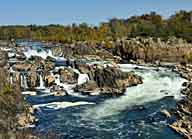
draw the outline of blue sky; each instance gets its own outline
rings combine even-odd
[[[96,25],[100,22],[105,21],[113,17],[124,18],[134,15],[139,15],[144,13],[148,13],[151,11],[155,11],[161,14],[165,17],[167,17],[179,10],[192,10],[192,0],[0,0],[0,25],[15,24],[72,24],[73,22],[77,23],[86,22],[92,25]]]

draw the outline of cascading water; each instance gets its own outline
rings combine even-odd
[[[78,71],[80,70],[74,69],[72,70],[77,73],[79,75],[78,80],[78,84],[80,85],[89,81],[89,76],[87,74],[83,74]]]
[[[32,56],[38,56],[43,58],[44,59],[45,59],[49,56],[54,58],[54,56],[53,56],[51,51],[50,50],[46,50],[40,49],[41,50],[28,48],[24,53],[27,58],[30,58]]]
[[[29,100],[36,107],[40,107],[41,112],[36,114],[39,118],[39,124],[37,130],[45,134],[48,130],[52,130],[57,133],[60,134],[63,139],[66,138],[76,139],[80,138],[91,139],[107,139],[105,138],[115,139],[119,138],[124,139],[160,139],[169,137],[169,139],[174,139],[180,137],[168,127],[169,122],[174,119],[168,119],[159,112],[164,109],[170,110],[176,108],[176,100],[182,98],[180,91],[181,85],[185,80],[181,78],[170,70],[165,68],[157,68],[140,67],[136,69],[130,65],[119,65],[123,71],[134,71],[143,78],[144,83],[135,87],[127,88],[126,93],[124,96],[117,98],[109,98],[105,99],[98,97],[91,97],[91,96],[84,98],[71,96],[62,98],[53,98],[46,103],[38,102],[38,100]],[[57,84],[61,84],[58,79]]]
[[[131,87],[126,89],[126,95],[116,99],[110,99],[97,106],[92,109],[88,109],[85,113],[86,116],[92,118],[96,119],[103,118],[108,116],[115,115],[121,113],[121,111],[126,110],[127,108],[139,105],[143,105],[146,103],[150,102],[157,101],[167,96],[172,96],[176,99],[180,99],[182,97],[180,93],[180,89],[182,85],[182,84],[185,80],[181,78],[175,73],[174,73],[167,69],[162,69],[158,71],[151,69],[141,69],[135,70],[136,74],[137,74],[143,77],[143,81],[144,83],[135,87]],[[128,67],[131,65],[122,65],[124,66],[120,68],[124,71],[130,71],[135,69]]]
[[[20,74],[20,82],[21,80],[20,84],[21,83],[20,85],[23,89],[24,87],[24,79],[22,74]]]
[[[38,89],[45,89],[45,87],[42,75],[40,73],[39,77],[39,81],[40,85],[39,85]]]
[[[28,88],[27,81],[25,73],[21,73],[20,76],[21,83],[21,87],[24,89],[27,89]]]

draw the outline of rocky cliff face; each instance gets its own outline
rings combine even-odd
[[[123,59],[128,61],[132,60],[137,61],[141,61],[150,63],[154,63],[158,61],[163,62],[174,62],[172,63],[181,62],[192,62],[192,44],[186,42],[186,41],[172,37],[166,41],[164,41],[159,38],[156,39],[152,38],[142,38],[136,37],[138,38],[125,39],[119,40],[113,43],[114,47],[113,53],[119,56]]]

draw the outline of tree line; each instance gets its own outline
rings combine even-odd
[[[140,16],[133,16],[129,18],[125,19],[121,19],[115,18],[109,20],[108,22],[102,23],[98,26],[91,26],[85,23],[68,25],[48,25],[44,26],[38,25],[30,25],[0,26],[0,39],[4,40],[8,40],[13,38],[16,39],[29,39],[45,41],[52,41],[64,43],[72,43],[78,41],[88,41],[95,42],[110,41],[115,40],[119,38],[126,37],[134,37],[138,36],[145,37],[160,37],[165,39],[169,37],[169,36],[173,36],[186,39],[187,41],[192,42],[192,11],[179,11],[173,15],[166,19],[165,19],[160,15],[154,12],[148,14],[144,14]]]

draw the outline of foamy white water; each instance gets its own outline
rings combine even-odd
[[[167,96],[172,96],[176,99],[180,99],[182,96],[180,93],[180,91],[182,84],[185,80],[180,77],[175,73],[174,73],[167,69],[162,68],[158,71],[153,68],[145,67],[143,68],[141,65],[142,70],[137,70],[136,73],[141,76],[143,77],[143,84],[133,87],[127,88],[126,93],[124,96],[117,98],[109,99],[91,109],[87,109],[82,115],[83,118],[89,118],[98,119],[113,115],[119,114],[120,112],[129,108],[130,107],[137,105],[142,105],[148,102],[151,102],[159,100]],[[124,71],[130,71],[134,68],[130,65],[120,65],[121,69]]]
[[[21,83],[21,87],[25,89],[29,88],[28,87],[27,82],[26,75],[22,74],[20,75]]]
[[[30,58],[32,56],[38,56],[44,58],[42,59],[46,59],[48,56],[51,57],[55,58],[52,53],[51,50],[47,50],[47,51],[41,49],[39,52],[37,49],[32,49],[28,48],[24,53],[27,58]]]
[[[88,74],[81,74],[79,70],[75,69],[72,68],[72,70],[78,74],[79,75],[78,80],[78,85],[84,84],[85,83],[89,81],[89,77]]]
[[[28,95],[35,96],[37,94],[36,91],[22,91],[24,92],[20,92],[24,95]]]
[[[37,86],[37,89],[45,89],[45,87],[42,75],[39,75],[40,84],[38,88]]]
[[[85,83],[89,81],[89,76],[86,74],[79,74],[78,81],[79,86],[80,85]]]
[[[64,108],[76,106],[85,105],[92,105],[96,103],[93,103],[87,102],[81,101],[77,102],[54,102],[45,104],[33,105],[33,108],[39,109],[37,108],[45,107],[56,110],[59,109],[63,109]]]

